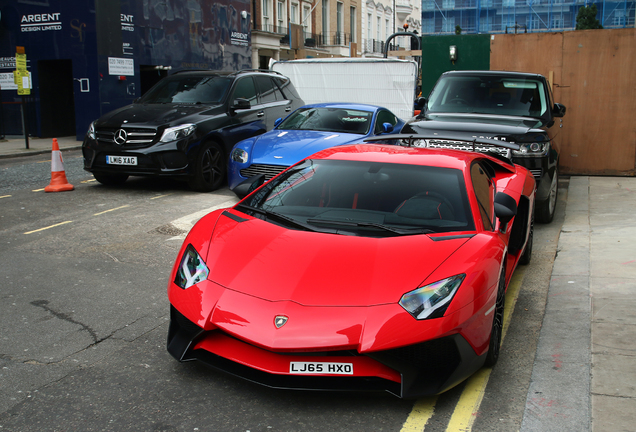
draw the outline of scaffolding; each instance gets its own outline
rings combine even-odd
[[[455,34],[458,25],[462,34],[499,33],[542,32],[572,30],[576,28],[576,17],[581,7],[596,4],[598,11],[597,17],[604,28],[622,28],[635,26],[635,9],[636,1],[632,0],[591,2],[583,0],[422,0],[422,35],[445,34]]]

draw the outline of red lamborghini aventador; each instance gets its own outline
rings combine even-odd
[[[483,366],[494,366],[499,356],[506,287],[518,263],[528,262],[531,256],[535,182],[531,173],[502,156],[485,153],[371,144],[326,149],[295,165],[263,185],[262,178],[248,179],[245,189],[256,189],[232,208],[212,212],[200,220],[187,236],[171,274],[168,290],[171,311],[167,350],[179,361],[197,360],[245,379],[276,388],[387,391],[403,398],[441,393],[461,382]]]

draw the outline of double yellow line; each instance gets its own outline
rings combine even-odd
[[[472,426],[479,410],[492,369],[484,367],[468,379],[458,402],[447,426],[446,432],[468,432],[472,430]],[[400,432],[423,432],[427,423],[434,414],[437,396],[427,398],[423,398],[417,401]],[[502,343],[505,336],[516,304],[526,267],[518,267],[511,280],[508,287],[504,312],[504,323],[502,331]]]

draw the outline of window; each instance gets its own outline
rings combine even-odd
[[[257,91],[252,77],[246,77],[239,79],[235,87],[234,92],[232,98],[232,102],[239,98],[247,99],[252,104],[256,103]]]
[[[328,38],[329,28],[329,9],[328,0],[322,0],[322,30],[323,38],[327,39]]]
[[[350,7],[350,38],[351,42],[356,42],[356,8],[354,7]]]
[[[442,32],[447,33],[454,33],[455,31],[455,17],[447,17],[447,19],[443,20],[442,25]]]
[[[298,24],[298,4],[296,3],[292,3],[290,9],[290,19],[291,23],[296,24]]]
[[[263,13],[262,22],[263,30],[268,30],[267,26],[270,24],[270,18],[271,14],[270,7],[270,0],[262,0],[262,15]]]
[[[302,25],[306,33],[311,33],[312,28],[311,25],[311,7],[307,5],[304,5],[303,8]],[[310,35],[306,35],[307,38]]]
[[[471,177],[475,194],[478,202],[479,210],[481,215],[485,230],[490,230],[494,229],[494,215],[493,211],[494,205],[494,186],[492,181],[486,172],[479,163],[474,163],[471,168]]]
[[[455,0],[443,0],[443,9],[454,9],[455,7]]]
[[[277,16],[278,28],[279,26],[278,32],[281,32],[286,26],[286,7],[285,9],[286,4],[284,2],[278,1],[277,4]]]
[[[372,14],[368,14],[367,21],[367,39],[371,40],[372,38],[373,40],[372,25]]]
[[[344,30],[343,3],[337,1],[336,17],[337,33],[336,37],[337,37],[336,43],[339,45],[344,43]]]
[[[269,76],[256,76],[255,79],[259,89],[260,99],[261,103],[268,103],[276,101],[276,96],[274,92],[274,84]]]
[[[377,115],[376,123],[375,125],[374,132],[376,135],[383,132],[383,123],[389,123],[394,127],[397,123],[397,118],[390,111],[386,110],[381,110]]]
[[[377,17],[376,28],[376,39],[377,41],[381,41],[382,40],[381,33],[381,17]]]

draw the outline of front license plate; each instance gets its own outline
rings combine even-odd
[[[106,163],[112,165],[127,165],[136,166],[137,164],[137,157],[123,156],[112,156],[108,155],[110,156],[106,156]]]
[[[290,362],[290,374],[330,374],[349,375],[353,375],[353,363],[319,362]]]

